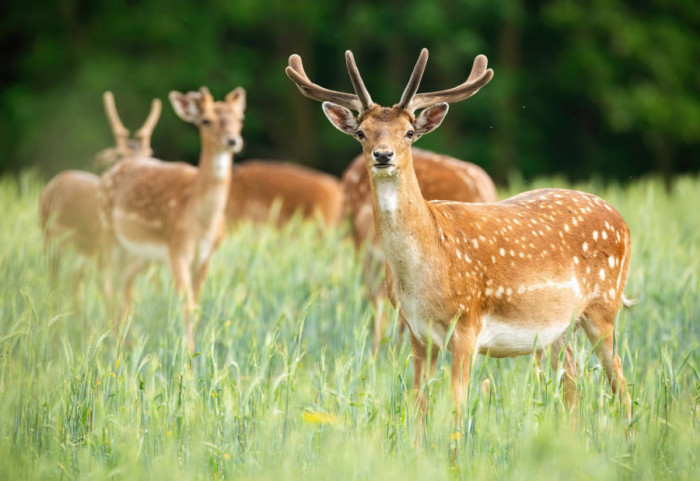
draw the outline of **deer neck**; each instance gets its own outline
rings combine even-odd
[[[200,181],[209,187],[213,184],[224,184],[229,185],[230,181],[233,158],[231,151],[223,149],[219,146],[211,143],[203,143],[200,155],[199,162]]]
[[[202,226],[212,225],[224,213],[231,181],[231,173],[233,157],[231,152],[223,149],[218,146],[207,143],[203,143],[199,161],[198,172],[194,186],[193,209],[196,218]]]
[[[376,231],[381,245],[392,270],[399,279],[407,279],[426,268],[425,261],[430,257],[434,246],[429,242],[436,237],[430,233],[436,230],[435,221],[426,202],[422,196],[412,163],[409,150],[407,167],[389,175],[370,173],[370,178]]]

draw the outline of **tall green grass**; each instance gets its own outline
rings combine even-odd
[[[191,359],[185,346],[180,308],[167,269],[154,267],[138,280],[133,315],[122,321],[111,318],[99,288],[99,275],[92,266],[76,301],[71,283],[77,260],[69,253],[62,254],[62,266],[55,281],[49,279],[37,218],[37,199],[42,186],[32,175],[0,179],[0,373],[0,479],[382,479],[410,480],[466,478],[473,479],[687,479],[696,476],[700,452],[700,299],[700,179],[681,178],[669,197],[658,180],[642,180],[624,186],[580,185],[575,187],[603,196],[622,213],[632,230],[633,254],[627,294],[640,302],[619,315],[619,349],[633,400],[633,435],[627,436],[627,422],[584,335],[575,336],[575,353],[581,372],[576,427],[563,405],[558,373],[546,370],[538,377],[530,356],[501,360],[480,358],[473,372],[470,394],[460,427],[454,425],[449,379],[449,354],[442,354],[430,386],[430,407],[423,431],[414,414],[410,346],[393,331],[376,358],[371,355],[371,324],[374,313],[362,295],[362,277],[352,245],[339,231],[320,236],[313,225],[296,222],[281,231],[241,225],[215,255],[201,301],[201,320],[197,336],[198,355]],[[515,183],[514,191],[565,183],[554,179],[533,184]]]

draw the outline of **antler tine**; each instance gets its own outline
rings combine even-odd
[[[135,137],[139,139],[141,145],[142,153],[150,152],[151,148],[150,144],[152,133],[160,117],[162,106],[160,99],[155,98],[152,102],[149,114],[146,120],[140,129],[136,132]]]
[[[413,71],[408,83],[403,93],[400,101],[398,105],[402,109],[406,109],[411,103],[418,90],[426,65],[428,58],[428,49],[423,48],[420,54]]]
[[[346,60],[346,65],[355,91],[362,105],[363,111],[368,110],[373,103],[370,95],[364,84],[351,51],[347,50],[345,54]]]
[[[111,91],[106,91],[103,95],[104,104],[107,117],[114,136],[118,149],[125,152],[128,148],[127,143],[129,135],[129,130],[124,127],[118,115],[113,95]]]
[[[464,100],[475,94],[478,90],[489,82],[493,76],[493,70],[487,68],[487,58],[483,55],[479,55],[475,58],[471,73],[467,80],[462,84],[451,89],[427,93],[423,93],[415,95],[409,107],[411,110],[415,110],[431,106],[442,102],[453,103]]]
[[[294,82],[301,93],[307,97],[321,102],[328,101],[332,102],[355,111],[362,112],[363,110],[362,104],[357,95],[330,90],[322,87],[310,81],[304,70],[301,58],[296,54],[292,54],[289,59],[289,65],[285,70],[288,77]]]

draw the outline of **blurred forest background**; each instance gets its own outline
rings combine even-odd
[[[352,91],[342,53],[353,49],[359,68],[375,101],[388,106],[398,101],[421,47],[427,47],[431,54],[421,91],[449,88],[465,81],[477,53],[487,54],[495,79],[473,98],[451,109],[444,125],[417,145],[481,164],[497,181],[504,182],[512,175],[563,174],[573,180],[594,176],[622,180],[657,172],[670,179],[678,172],[699,171],[700,111],[700,4],[697,0],[563,0],[542,1],[502,0],[389,0],[384,2],[311,0],[140,0],[9,0],[0,9],[0,173],[36,166],[49,175],[66,168],[92,169],[94,153],[114,144],[102,106],[102,92],[113,90],[123,122],[133,132],[144,120],[154,96],[164,100],[163,116],[153,135],[155,157],[196,162],[200,144],[196,129],[177,119],[166,97],[170,90],[190,91],[206,84],[218,100],[238,85],[248,91],[248,107],[244,133],[246,147],[236,161],[253,157],[287,159],[339,174],[361,149],[352,138],[340,135],[324,118],[319,104],[302,96],[283,73],[290,53],[299,53],[312,80],[334,90]]]

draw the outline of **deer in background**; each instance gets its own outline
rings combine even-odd
[[[365,283],[369,299],[377,305],[377,315],[374,328],[373,351],[377,353],[385,330],[386,317],[382,309],[382,300],[386,298],[385,284],[381,278],[381,272],[386,262],[374,229],[374,219],[369,177],[363,155],[358,155],[342,175],[342,185],[345,202],[345,209],[350,217],[355,248],[359,253],[364,245],[362,264]],[[496,188],[490,176],[479,166],[448,156],[412,147],[413,166],[423,198],[427,200],[448,200],[466,202],[497,202]],[[401,333],[405,325],[401,324]]]
[[[343,197],[340,183],[337,178],[316,170],[287,162],[251,160],[235,165],[232,172],[231,185],[226,211],[227,217],[232,224],[246,219],[258,224],[274,220],[279,227],[285,224],[297,213],[304,219],[311,219],[318,216],[328,228],[339,223],[342,216]],[[276,219],[271,219],[271,215],[276,213]]]
[[[74,170],[67,170],[56,175],[47,185],[42,192],[39,203],[39,215],[47,251],[52,243],[54,250],[71,244],[82,258],[97,258],[99,266],[104,266],[110,256],[107,252],[108,241],[100,219],[98,198],[100,177],[89,172]],[[96,165],[111,164],[128,157],[147,157],[152,154],[150,142],[152,134],[161,112],[161,103],[159,99],[153,99],[149,116],[136,134],[134,140],[129,139],[129,131],[124,127],[119,118],[112,93],[108,91],[103,96],[106,114],[115,138],[116,146],[102,151],[97,157]],[[50,267],[53,272],[57,267],[57,256],[50,252]],[[82,281],[84,270],[82,265],[77,271],[76,288]],[[111,289],[108,281],[105,288],[107,295]]]
[[[630,419],[631,405],[619,356],[615,350],[615,317],[622,301],[630,263],[630,233],[621,215],[601,198],[582,192],[559,189],[543,189],[526,192],[498,203],[428,202],[422,196],[412,162],[411,144],[440,125],[448,110],[448,104],[466,100],[491,80],[493,74],[484,55],[477,56],[467,81],[443,92],[417,93],[429,52],[423,49],[399,103],[388,109],[374,103],[361,78],[351,51],[346,52],[346,64],[356,94],[331,91],[312,83],[304,72],[300,56],[291,55],[286,73],[304,95],[323,102],[323,111],[336,128],[360,141],[370,181],[376,232],[386,257],[386,279],[390,298],[409,330],[414,362],[414,385],[423,411],[427,406],[420,388],[427,361],[431,374],[435,366],[437,349],[443,347],[452,351],[451,382],[458,417],[465,394],[474,355],[479,353],[497,357],[508,357],[543,351],[551,346],[551,360],[554,370],[564,349],[564,398],[571,406],[575,401],[576,365],[566,345],[569,328],[583,327]]]
[[[128,299],[134,277],[145,261],[156,260],[168,263],[173,274],[176,290],[184,299],[184,319],[187,343],[190,353],[194,352],[194,317],[199,295],[206,276],[211,255],[218,246],[225,232],[225,210],[230,185],[233,155],[241,150],[243,143],[241,133],[246,103],[245,91],[239,87],[228,94],[223,101],[215,101],[205,86],[198,91],[185,94],[173,91],[168,96],[176,113],[181,119],[198,126],[201,142],[201,152],[197,168],[182,162],[168,162],[147,158],[127,159],[120,162],[104,174],[100,186],[102,208],[105,224],[117,243],[135,259],[126,269],[128,273],[123,288]]]

